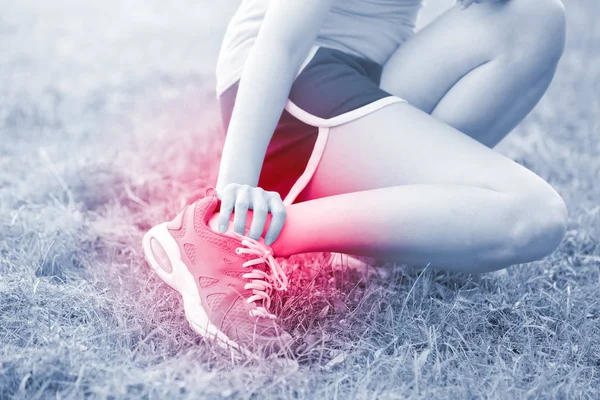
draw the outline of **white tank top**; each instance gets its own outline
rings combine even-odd
[[[336,49],[383,64],[400,44],[404,42],[414,31],[415,23],[422,0],[336,0],[316,39],[315,45]],[[217,62],[216,76],[218,96],[240,78],[245,61],[258,33],[270,0],[242,0],[241,4],[227,27]]]

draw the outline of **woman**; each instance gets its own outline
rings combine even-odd
[[[560,0],[464,0],[419,32],[412,34],[421,0],[244,0],[228,27],[217,67],[217,91],[227,132],[216,188],[207,188],[204,197],[181,212],[173,221],[153,227],[144,237],[145,256],[159,275],[183,295],[187,319],[198,333],[248,353],[261,349],[270,353],[286,347],[293,339],[277,325],[276,318],[269,310],[271,291],[285,289],[288,281],[275,258],[316,251],[346,253],[457,271],[486,272],[545,257],[559,245],[566,230],[567,211],[563,200],[546,182],[525,168],[491,150],[531,111],[551,82],[565,43],[565,14]]]

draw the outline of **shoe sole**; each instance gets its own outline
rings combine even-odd
[[[163,223],[150,229],[143,237],[143,247],[145,258],[150,266],[161,279],[182,296],[185,314],[187,320],[194,331],[204,338],[210,340],[215,340],[220,347],[227,349],[232,348],[247,355],[252,354],[227,337],[227,335],[210,322],[206,310],[202,307],[199,290],[196,284],[196,280],[182,260],[181,254],[177,243],[167,230],[167,223]],[[170,272],[161,266],[152,250],[151,243],[152,239],[156,240],[164,250],[170,261],[172,267]]]

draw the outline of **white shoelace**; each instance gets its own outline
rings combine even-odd
[[[274,319],[277,317],[268,311],[271,304],[271,290],[287,290],[288,279],[282,268],[273,256],[273,252],[268,246],[253,239],[233,232],[241,241],[245,247],[240,247],[236,248],[236,254],[247,254],[256,255],[257,259],[249,260],[241,265],[245,268],[263,263],[269,266],[270,270],[270,274],[258,269],[254,269],[250,272],[241,276],[252,281],[244,286],[245,289],[251,289],[254,293],[246,301],[249,303],[260,301],[264,304],[250,311],[250,316]]]

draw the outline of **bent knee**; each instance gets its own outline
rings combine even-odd
[[[565,8],[560,0],[506,0],[505,9],[509,15],[508,19],[513,37],[509,42],[509,51],[519,47],[525,46],[524,50],[546,64],[557,63],[564,51],[566,35],[566,19]]]
[[[528,193],[516,194],[513,201],[516,216],[511,223],[511,229],[509,233],[511,248],[511,252],[518,258],[520,254],[529,261],[545,257],[554,251],[560,244],[566,232],[568,219],[568,211],[565,203],[558,193],[548,185]]]

